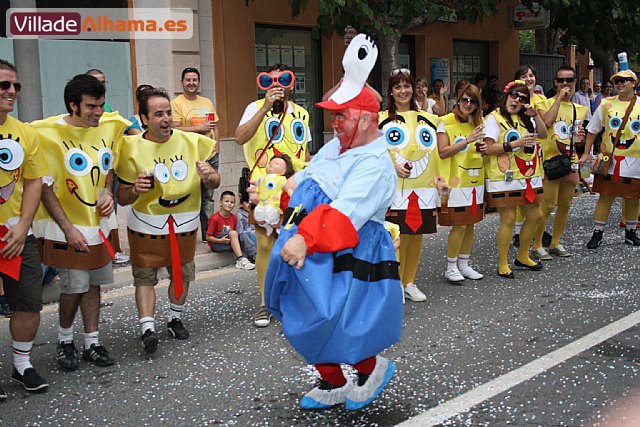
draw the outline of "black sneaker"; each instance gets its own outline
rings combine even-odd
[[[63,342],[59,342],[57,346],[57,353],[58,351],[57,361],[58,365],[61,370],[69,372],[74,371],[78,368],[78,352],[73,342],[67,343]]]
[[[153,353],[157,350],[159,339],[158,341],[158,336],[156,332],[149,329],[141,336],[141,338],[144,348],[147,353]]]
[[[603,230],[594,230],[593,234],[590,240],[587,244],[587,248],[590,249],[597,249],[600,244],[603,237]]]
[[[173,335],[173,337],[179,340],[183,340],[189,338],[190,334],[188,330],[184,326],[181,320],[182,319],[174,318],[167,324],[168,331]]]
[[[91,344],[90,348],[83,351],[83,360],[91,362],[100,367],[106,367],[110,366],[114,364],[114,359],[110,357],[110,356],[106,348],[101,345]]]
[[[26,369],[22,375],[14,368],[12,375],[12,380],[20,384],[22,384],[25,390],[32,392],[45,392],[48,388],[49,385],[45,379],[37,373],[33,367]]]
[[[0,401],[6,400],[8,396],[7,395],[3,388],[0,385]]]
[[[513,243],[514,247],[519,247],[520,243],[519,237],[521,236],[518,234],[514,234],[513,237]]]
[[[13,313],[11,308],[9,304],[8,303],[2,305],[2,314],[7,318],[11,318]]]
[[[625,230],[625,243],[631,245],[636,246],[640,246],[640,238],[637,237],[636,232],[635,230]]]

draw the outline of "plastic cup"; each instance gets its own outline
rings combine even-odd
[[[155,175],[153,170],[152,170],[146,169],[148,170],[144,170],[140,173],[145,176],[143,177],[150,185],[149,190],[153,189],[155,186]]]
[[[208,122],[214,122],[215,120],[215,113],[213,112],[207,112],[206,114],[206,118]]]

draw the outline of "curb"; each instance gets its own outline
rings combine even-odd
[[[229,266],[235,264],[235,256],[231,253],[214,253],[208,252],[195,255],[196,273]],[[101,291],[116,289],[133,284],[133,278],[130,264],[127,263],[114,267],[114,283],[112,284],[101,286]],[[57,283],[43,286],[42,291],[42,300],[43,304],[59,302],[60,288]],[[158,275],[160,280],[169,277],[166,268],[162,268]]]

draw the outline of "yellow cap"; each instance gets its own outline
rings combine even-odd
[[[611,78],[612,81],[617,78],[633,78],[637,83],[638,79],[636,75],[633,71],[629,70],[622,70],[613,75]]]

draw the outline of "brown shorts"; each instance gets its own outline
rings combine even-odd
[[[618,180],[614,181],[612,175],[607,175],[597,174],[594,176],[593,191],[601,194],[631,199],[640,198],[640,179],[620,177]]]
[[[32,312],[39,313],[42,309],[42,284],[43,278],[36,240],[33,235],[29,235],[26,239],[24,248],[21,255],[22,259],[19,280],[17,281],[10,277],[0,273],[3,280],[4,290],[11,308],[16,312]]]
[[[436,233],[437,229],[436,222],[436,209],[421,209],[422,223],[418,229],[414,232],[405,222],[406,210],[390,210],[388,211],[385,219],[390,222],[399,225],[401,234],[406,234],[415,235]]]
[[[158,282],[158,272],[159,268],[153,267],[141,267],[132,265],[132,274],[134,278],[134,286],[155,286]],[[183,281],[184,283],[195,281],[195,263],[193,260],[189,262],[181,265]],[[171,280],[173,279],[172,269],[171,266],[166,266]]]
[[[442,213],[440,208],[438,208],[438,223],[442,226],[458,226],[475,224],[479,222],[484,218],[485,205],[484,203],[477,206],[477,211],[475,216],[473,215],[471,206],[455,207],[449,207],[447,213]]]
[[[530,203],[525,197],[526,191],[524,190],[509,191],[499,192],[487,193],[488,203],[489,207],[494,208],[522,206],[541,203],[543,199],[543,187],[533,189],[535,196],[534,202]]]

